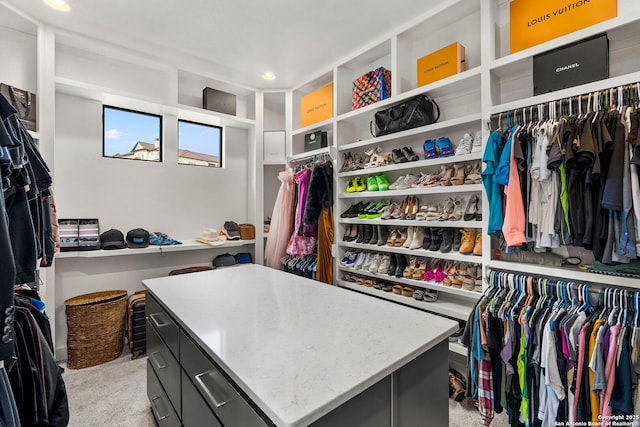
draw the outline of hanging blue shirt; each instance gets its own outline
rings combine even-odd
[[[488,235],[502,230],[504,218],[502,197],[503,193],[500,184],[494,180],[497,169],[499,160],[504,150],[504,145],[500,131],[494,130],[489,136],[482,159],[486,166],[481,175],[483,183],[489,204]]]

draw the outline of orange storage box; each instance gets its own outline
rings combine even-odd
[[[460,43],[456,42],[425,56],[422,57],[417,60],[417,86],[419,87],[436,81],[456,74],[465,70],[465,48]]]
[[[314,124],[324,120],[330,119],[333,115],[333,82],[323,87],[306,95],[302,96],[301,101],[301,127],[303,128]]]

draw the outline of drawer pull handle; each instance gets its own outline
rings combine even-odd
[[[168,365],[164,360],[159,352],[152,352],[150,356],[155,365],[159,370],[168,367]]]
[[[169,417],[169,413],[166,414],[161,416],[157,408],[156,404],[156,400],[158,400],[162,398],[162,396],[158,396],[150,400],[152,404],[151,406],[154,413],[159,422]]]
[[[218,375],[217,371],[212,370],[199,374],[195,376],[196,384],[198,388],[205,396],[216,408],[220,408],[228,403],[228,401],[223,399],[220,400],[216,399],[212,392],[210,387],[205,384],[203,377],[211,378],[215,385],[222,388],[222,384],[215,384],[215,378],[213,378],[211,374]]]
[[[160,322],[155,318],[161,314],[159,313],[152,313],[154,314],[150,314],[149,317],[157,329],[158,328],[162,328],[162,327],[170,325],[170,322]]]

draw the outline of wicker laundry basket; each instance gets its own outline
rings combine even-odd
[[[240,236],[242,240],[251,240],[255,239],[255,226],[252,224],[239,224],[239,228]]]
[[[76,296],[65,301],[65,307],[68,331],[67,336],[68,367],[72,369],[78,369],[98,365],[116,359],[122,354],[128,293],[123,290],[112,290]]]

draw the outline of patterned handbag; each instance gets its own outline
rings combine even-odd
[[[351,109],[355,110],[385,99],[391,97],[391,72],[382,66],[359,77],[353,82],[352,97],[352,104]]]

